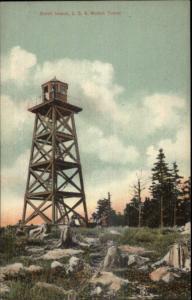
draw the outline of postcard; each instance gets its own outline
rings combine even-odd
[[[190,299],[190,280],[191,264],[190,243],[191,221],[190,132],[190,1],[155,1],[47,1],[1,2],[0,8],[1,26],[1,129],[0,134],[1,142],[0,281],[0,299],[14,300],[131,299]]]

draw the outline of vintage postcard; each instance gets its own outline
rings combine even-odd
[[[190,126],[190,24],[190,1],[48,1],[0,2],[1,79],[1,175],[0,228],[0,300],[30,300],[127,299],[190,300],[191,254],[190,238],[191,228]]]

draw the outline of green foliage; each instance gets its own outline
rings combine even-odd
[[[24,238],[16,238],[15,235],[9,232],[5,232],[5,234],[2,234],[0,237],[0,263],[6,264],[7,263],[11,261],[14,256],[18,256],[17,257],[25,254],[25,250],[24,250],[26,243],[26,239]]]
[[[95,223],[100,225],[107,226],[111,225],[111,221],[112,211],[111,204],[110,193],[108,193],[108,198],[101,199],[97,201],[97,205],[96,212],[95,211],[92,215],[92,218]]]
[[[179,233],[175,232],[170,232],[164,235],[160,229],[151,229],[147,227],[142,227],[144,228],[129,228],[124,231],[119,241],[120,243],[124,244],[128,244],[134,246],[138,246],[143,247],[149,250],[155,251],[155,257],[161,257],[161,256],[166,254],[168,250],[170,245],[172,245],[178,238],[179,240]]]
[[[124,212],[125,219],[125,223],[126,225],[135,227],[138,226],[139,218],[139,203],[138,199],[134,197],[134,198],[131,199],[130,203],[126,205]]]
[[[54,291],[56,290],[46,289],[42,289],[38,287],[33,286],[33,283],[31,282],[21,281],[11,282],[11,290],[9,294],[7,295],[5,299],[8,300],[16,300],[14,299],[23,300],[49,300],[47,299],[56,300],[63,300],[65,299],[62,293],[58,292]]]

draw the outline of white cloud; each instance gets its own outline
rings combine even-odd
[[[30,152],[28,148],[27,150],[26,150],[18,156],[14,163],[9,167],[6,167],[2,168],[2,192],[8,190],[14,189],[19,186],[22,186],[26,184],[27,173],[28,163],[29,165]]]
[[[23,49],[19,46],[14,46],[11,50],[8,56],[3,58],[2,59],[3,66],[1,74],[2,82],[6,81],[11,80],[15,81],[18,86],[20,86],[25,82],[27,82],[28,77],[32,67],[36,65],[37,62],[36,55],[27,51]]]
[[[158,152],[158,151],[161,147],[164,151],[166,158],[166,160],[170,163],[174,162],[175,161],[177,162],[180,170],[180,173],[186,176],[189,176],[190,172],[190,133],[188,128],[187,127],[183,127],[177,132],[175,140],[167,139],[163,139],[159,141],[156,145],[152,145],[148,147],[147,152],[148,159],[147,159],[149,167],[150,166],[152,166],[156,159]]]
[[[27,127],[28,125],[32,126],[32,124],[34,117],[32,114],[27,111],[27,101],[19,102],[15,102],[10,96],[6,95],[2,95],[1,98],[1,138],[3,142],[15,142],[16,139],[18,135],[22,136],[26,135],[27,131]]]
[[[82,60],[72,60],[68,58],[52,61],[47,61],[42,64],[37,64],[37,60],[36,55],[25,50],[18,46],[12,48],[8,56],[3,60],[2,81],[12,80],[18,86],[22,86],[30,84],[36,85],[40,85],[44,82],[48,81],[55,76],[59,79],[70,83],[69,94],[75,95],[75,97],[84,99],[89,107],[91,107],[96,112],[109,115],[112,120],[118,122],[124,126],[124,125],[128,123],[128,115],[116,104],[117,97],[123,92],[123,88],[114,82],[114,70],[112,64],[95,60],[96,61]]]
[[[156,130],[165,128],[170,129],[174,129],[182,120],[181,116],[186,107],[185,99],[173,94],[163,94],[157,93],[150,95],[146,95],[140,98],[136,103],[132,100],[127,101],[126,106],[122,109],[118,102],[118,98],[122,95],[123,87],[115,83],[114,70],[113,65],[109,63],[96,60],[92,61],[86,60],[71,59],[67,58],[51,61],[46,61],[41,64],[37,63],[36,55],[25,50],[18,46],[12,48],[6,59],[6,65],[2,72],[3,81],[13,80],[17,86],[24,85],[29,83],[38,86],[56,76],[60,79],[69,83],[69,101],[74,96],[84,102],[87,108],[94,113],[98,113],[109,118],[119,127],[124,131],[126,127],[130,131],[140,131],[140,135],[154,133]]]
[[[186,123],[189,119],[189,115],[187,112],[187,103],[185,99],[176,95],[172,94],[166,94],[154,93],[156,94],[140,96],[136,100],[132,99],[127,106],[126,109],[129,115],[129,133],[140,133],[135,137],[146,137],[150,135],[155,134],[159,131],[166,130],[170,130],[174,131],[180,128],[182,123]]]
[[[102,130],[97,127],[90,127],[86,125],[86,135],[82,135],[80,138],[82,151],[85,153],[92,153],[102,161],[107,162],[113,164],[113,163],[117,163],[123,165],[127,163],[133,163],[138,159],[139,155],[138,151],[135,146],[129,145],[125,145],[118,137],[114,135],[104,136]],[[83,129],[82,132],[84,132]]]
[[[173,94],[155,94],[144,97],[143,104],[145,112],[145,123],[144,123],[146,131],[155,131],[156,129],[165,128],[173,129],[176,125],[177,127],[181,118],[181,114],[180,116],[181,111],[185,108],[186,104],[185,99],[184,99]]]

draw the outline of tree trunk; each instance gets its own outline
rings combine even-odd
[[[162,230],[164,225],[163,222],[163,197],[161,194],[160,203],[160,224]]]

